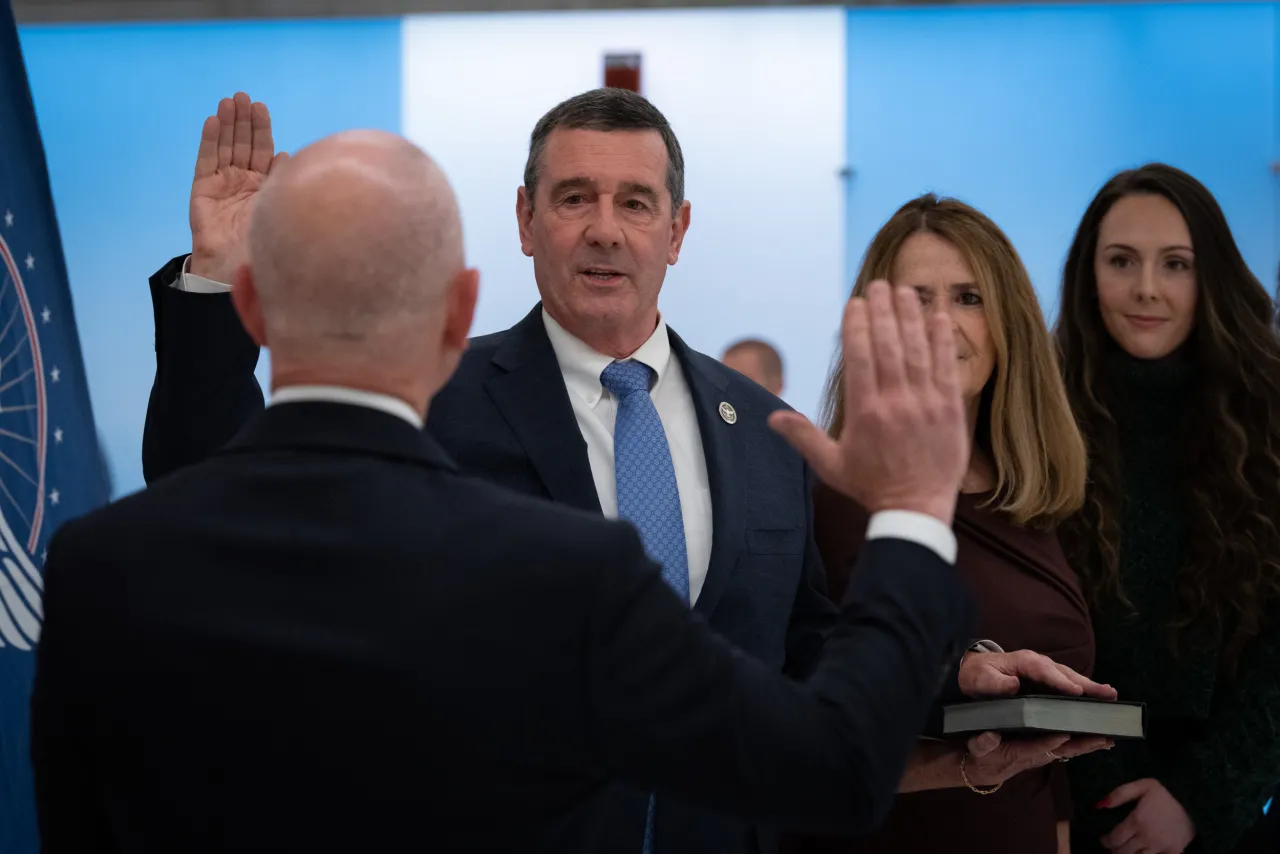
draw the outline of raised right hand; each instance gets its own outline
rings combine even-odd
[[[269,174],[289,157],[285,152],[275,154],[269,112],[265,104],[252,102],[247,94],[242,92],[220,101],[216,115],[206,119],[202,132],[190,200],[190,223],[192,234],[191,274],[230,285],[237,267],[248,260],[248,232],[251,215],[258,191]]]
[[[950,319],[938,312],[926,326],[916,292],[908,287],[892,288],[885,280],[871,283],[866,299],[851,298],[845,312],[842,333],[844,369],[845,419],[841,435],[834,440],[795,412],[775,412],[769,423],[797,449],[824,482],[859,502],[871,514],[884,510],[908,510],[927,514],[951,525],[960,483],[969,463],[969,439],[957,375],[955,343]]]
[[[965,764],[965,775],[973,786],[986,787],[1001,784],[1020,773],[1058,761],[1063,761],[1102,749],[1108,749],[1113,743],[1110,739],[1094,736],[1071,737],[1060,735],[1005,740],[997,733],[987,732],[970,739],[968,743],[968,757]]]

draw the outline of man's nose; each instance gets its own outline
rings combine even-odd
[[[611,199],[600,199],[588,221],[585,235],[587,240],[594,244],[604,246],[616,246],[622,241],[622,227]]]

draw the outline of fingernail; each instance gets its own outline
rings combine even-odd
[[[1105,808],[1109,806],[1110,802],[1109,798],[1104,798],[1095,804],[1095,809],[1101,809]]]

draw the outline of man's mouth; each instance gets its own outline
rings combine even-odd
[[[583,270],[581,274],[594,281],[602,283],[609,283],[621,278],[623,274],[614,269],[605,267],[592,267]]]

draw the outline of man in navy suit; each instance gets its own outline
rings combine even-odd
[[[796,677],[806,674],[836,618],[812,536],[811,475],[800,457],[765,421],[784,404],[767,391],[686,344],[660,315],[658,301],[667,266],[677,262],[690,220],[680,145],[665,118],[647,100],[629,91],[606,89],[584,93],[551,109],[533,130],[517,214],[522,251],[530,258],[541,301],[513,328],[473,340],[455,375],[432,403],[425,427],[466,472],[523,493],[633,522],[673,588],[720,635],[776,670]],[[258,188],[285,155],[274,152],[267,109],[240,94],[206,122],[202,146],[223,149],[248,168],[198,172],[191,201],[193,253],[173,260],[150,280],[156,316],[157,369],[144,438],[144,470],[148,481],[214,453],[264,405],[253,373],[259,350],[241,327],[225,291],[245,253],[244,224]],[[650,854],[768,852],[777,848],[774,830],[618,783],[605,791],[582,814],[584,850]]]

